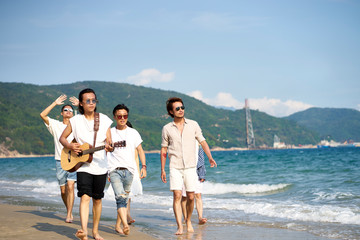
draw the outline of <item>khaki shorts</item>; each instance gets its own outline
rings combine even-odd
[[[197,179],[195,191],[195,194],[202,194],[203,190],[203,186],[204,182],[201,182]],[[182,195],[184,197],[188,196],[186,194],[186,192],[185,187],[183,184]]]
[[[196,167],[192,168],[182,169],[170,168],[170,189],[171,191],[175,190],[179,190],[182,191],[183,187],[184,184],[185,186],[185,190],[188,192],[194,192],[196,188],[196,182],[198,181],[198,177],[196,171]]]

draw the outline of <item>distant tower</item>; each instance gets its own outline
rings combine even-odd
[[[254,148],[255,148],[255,138],[254,136],[252,123],[250,111],[248,100],[249,99],[245,99],[245,103],[246,119],[246,123],[247,141],[247,145],[249,149]]]

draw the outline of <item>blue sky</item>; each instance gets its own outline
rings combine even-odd
[[[167,90],[173,90],[193,96],[211,105],[238,108],[243,108],[245,98],[249,99],[250,107],[280,117],[311,107],[360,108],[360,0],[280,0],[194,1],[87,1],[79,0],[75,1],[23,0],[10,1],[2,0],[0,4],[0,82],[21,82],[42,85],[69,83],[86,80],[96,80],[128,83]]]

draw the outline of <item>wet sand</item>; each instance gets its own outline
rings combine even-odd
[[[64,216],[56,213],[42,210],[40,208],[31,206],[24,206],[0,204],[0,225],[1,239],[5,240],[24,239],[77,239],[74,234],[80,227],[80,219],[75,217],[74,222],[70,224],[64,222]],[[136,227],[130,226],[131,230],[130,235],[126,236],[117,234],[114,229],[114,226],[106,225],[100,222],[99,230],[102,237],[107,240],[120,239],[124,237],[129,240],[141,239],[148,240],[156,239],[140,231]],[[92,226],[92,222],[89,218],[89,231],[91,234]],[[87,237],[92,240],[92,234]]]
[[[141,239],[142,240],[162,239],[191,240],[210,240],[217,239],[222,240],[225,238],[229,240],[242,239],[253,240],[257,239],[280,240],[285,240],[292,239],[301,240],[305,239],[310,240],[328,240],[328,238],[324,238],[301,231],[294,231],[283,229],[265,227],[227,224],[228,225],[216,224],[212,224],[210,220],[206,225],[198,225],[193,218],[194,233],[185,233],[180,236],[175,236],[176,226],[173,216],[160,220],[150,212],[146,211],[142,213],[148,217],[137,216],[136,220],[143,223],[142,232],[134,225],[130,225],[131,233],[127,236],[117,234],[114,229],[114,222],[101,221],[99,226],[100,234],[104,239],[109,240],[120,239],[125,238],[129,240]],[[40,207],[30,206],[9,205],[2,203],[0,206],[0,223],[1,239],[5,240],[22,239],[76,239],[75,234],[80,227],[80,222],[79,217],[75,217],[74,222],[70,224],[64,222],[65,215],[41,209]],[[93,239],[91,234],[92,226],[92,221],[90,216],[88,238]]]

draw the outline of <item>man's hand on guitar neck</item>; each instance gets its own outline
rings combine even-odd
[[[105,147],[106,152],[113,152],[114,150],[113,144],[111,141],[110,143],[106,142]]]

